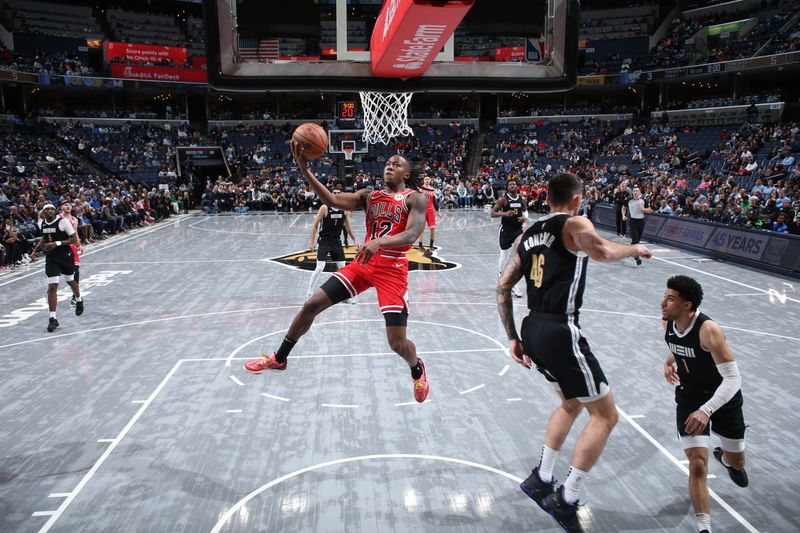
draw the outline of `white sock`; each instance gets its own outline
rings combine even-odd
[[[564,484],[564,499],[566,503],[573,504],[577,502],[584,482],[589,473],[571,466],[566,480]]]
[[[52,312],[50,312],[49,315],[50,318],[56,318],[56,312],[54,311]]]
[[[711,532],[710,519],[710,515],[706,513],[696,513],[695,515],[698,531],[699,532],[705,530]]]
[[[553,476],[552,476],[554,468],[559,452],[559,451],[551,448],[544,444],[541,451],[539,467],[539,476],[542,481],[547,482],[552,481]]]
[[[308,297],[313,293],[318,284],[319,279],[321,275],[325,268],[326,262],[324,261],[317,261],[315,269],[312,273],[310,278],[307,293]]]
[[[512,248],[505,250],[501,250],[500,255],[498,262],[498,267],[499,275],[503,275],[502,274],[506,267],[509,259]]]
[[[83,301],[82,297],[78,296],[79,297],[75,297],[76,301],[77,302],[81,302]]]

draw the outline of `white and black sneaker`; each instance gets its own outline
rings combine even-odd
[[[48,324],[47,329],[48,332],[52,332],[57,328],[59,327],[59,323],[56,318],[51,317]]]
[[[717,461],[727,469],[730,477],[733,482],[740,487],[747,487],[749,483],[747,474],[745,469],[737,469],[726,465],[723,461],[724,450],[720,447],[716,447],[713,451],[713,455]]]

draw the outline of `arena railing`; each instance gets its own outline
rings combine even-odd
[[[498,124],[521,124],[533,122],[538,120],[545,119],[551,122],[579,122],[586,119],[598,119],[604,121],[630,121],[633,117],[633,113],[617,114],[598,114],[586,113],[588,114],[566,115],[532,115],[509,117],[497,117]]]
[[[671,122],[691,126],[724,125],[740,122],[748,118],[747,111],[751,105],[732,105],[728,106],[697,108],[692,108],[651,112],[650,116],[652,120],[660,119],[666,116]],[[776,122],[780,120],[785,106],[784,102],[767,103],[755,104],[758,113],[756,118],[758,122]]]
[[[157,118],[153,119],[133,118],[111,118],[89,117],[84,116],[76,117],[58,117],[44,116],[38,118],[38,122],[49,123],[71,122],[86,123],[91,123],[97,125],[109,125],[130,123],[153,124],[164,125],[162,124],[179,125],[188,125],[190,120],[180,119],[161,119]]]
[[[286,124],[297,125],[310,121],[308,118],[294,118],[292,119],[231,119],[219,120],[209,119],[208,123],[210,127],[224,127],[241,125],[270,125],[281,126]],[[443,118],[411,118],[408,120],[409,124],[419,124],[448,125],[454,121],[459,122],[462,126],[467,125],[478,126],[479,119],[475,118],[441,117]],[[319,119],[317,120],[333,123],[335,119],[331,118],[329,119]]]

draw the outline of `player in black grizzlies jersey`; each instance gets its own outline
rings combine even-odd
[[[613,395],[601,368],[581,333],[579,315],[586,279],[587,258],[608,262],[635,256],[650,258],[650,251],[642,245],[622,245],[601,238],[588,218],[577,215],[581,202],[582,181],[573,174],[558,173],[548,183],[550,214],[539,219],[515,241],[514,253],[497,286],[498,310],[510,343],[510,352],[515,361],[529,369],[532,364],[554,385],[562,400],[549,419],[539,464],[519,487],[543,509],[552,515],[565,530],[572,533],[583,531],[576,513],[580,491],[589,471],[598,459],[618,418]],[[556,489],[552,474],[558,454],[576,419],[585,406],[590,418],[576,442],[568,475],[563,485]],[[511,287],[523,276],[527,285],[529,314],[523,321],[520,336],[517,332],[512,309]]]
[[[675,391],[677,427],[685,453],[689,461],[689,490],[696,517],[698,531],[711,531],[707,482],[708,449],[710,430],[719,436],[722,446],[714,449],[713,456],[726,467],[732,480],[740,487],[747,487],[748,479],[745,470],[745,425],[742,408],[741,378],[733,355],[720,326],[698,310],[703,294],[700,284],[690,277],[678,275],[669,279],[661,307],[666,341],[671,352],[664,364],[664,376],[669,383],[678,385]]]
[[[514,252],[512,246],[515,240],[523,232],[523,225],[528,216],[526,200],[519,194],[516,181],[510,179],[507,183],[507,191],[499,197],[492,209],[490,214],[492,218],[502,217],[499,236],[499,242],[501,251],[498,263],[498,272],[500,276],[508,264],[509,259]],[[521,293],[516,287],[512,287],[512,294],[517,297],[522,297]]]
[[[310,241],[310,249],[317,252],[317,262],[309,283],[306,298],[310,297],[318,285],[319,278],[324,270],[327,260],[335,262],[338,268],[343,268],[345,264],[345,256],[341,240],[343,229],[349,235],[353,242],[357,242],[351,227],[349,219],[349,213],[341,209],[330,207],[323,204],[319,209],[313,223]],[[333,194],[340,194],[343,188],[338,183],[333,190]],[[354,303],[353,299],[348,299],[347,302]]]
[[[30,257],[35,261],[38,251],[43,249],[46,256],[45,269],[48,285],[48,302],[50,315],[47,331],[52,333],[59,325],[56,317],[57,299],[57,294],[60,276],[63,276],[72,289],[76,302],[75,315],[81,315],[84,310],[84,303],[81,297],[78,282],[73,279],[75,267],[71,245],[79,246],[77,234],[69,221],[63,218],[56,217],[56,207],[52,204],[46,204],[43,209],[45,218],[39,220],[39,225],[43,236],[32,252]]]

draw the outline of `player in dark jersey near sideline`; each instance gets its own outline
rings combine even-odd
[[[528,368],[533,364],[555,387],[562,400],[549,419],[539,464],[519,487],[542,508],[554,517],[565,530],[571,533],[583,531],[577,515],[579,494],[589,471],[602,453],[607,439],[618,419],[615,402],[606,378],[580,329],[579,316],[586,280],[588,258],[605,262],[616,261],[632,256],[650,257],[649,249],[641,245],[623,245],[601,238],[588,218],[577,215],[581,204],[582,181],[573,174],[559,173],[549,181],[547,202],[551,212],[539,219],[515,241],[514,254],[497,287],[498,309],[510,343],[510,353],[516,362]],[[556,490],[552,474],[558,454],[575,421],[584,407],[589,412],[589,420],[576,442],[568,475],[563,485]],[[511,289],[523,276],[526,280],[529,314],[522,322],[521,335],[517,333],[513,312]]]
[[[424,256],[428,257],[432,256],[434,249],[434,244],[436,224],[437,217],[441,218],[441,214],[438,208],[435,198],[435,189],[433,185],[432,177],[426,176],[423,179],[423,183],[419,191],[427,197],[426,216],[426,224],[429,231],[429,246],[427,250],[423,249],[422,234],[418,243],[419,250],[422,251]]]
[[[288,354],[303,335],[308,331],[317,315],[329,307],[357,295],[371,287],[376,289],[380,308],[386,324],[386,333],[390,347],[405,360],[411,369],[414,397],[417,402],[424,402],[429,392],[429,387],[424,363],[417,355],[415,344],[406,338],[408,314],[408,262],[406,254],[425,228],[426,197],[409,186],[416,185],[410,162],[398,154],[387,159],[383,172],[384,190],[362,189],[354,193],[333,194],[321,184],[310,170],[302,147],[292,141],[292,152],[296,162],[311,187],[325,205],[349,211],[363,207],[366,212],[366,238],[354,261],[335,273],[309,298],[294,319],[278,351],[247,362],[243,365],[247,371],[258,374],[265,370],[286,370]]]
[[[316,266],[310,278],[306,298],[311,297],[328,260],[336,263],[338,269],[345,267],[345,255],[341,240],[343,230],[356,243],[356,239],[350,224],[349,213],[341,209],[322,204],[319,209],[313,222],[310,238],[310,250],[316,251],[317,259]],[[343,193],[341,184],[336,184],[331,192],[336,195]],[[355,303],[352,299],[348,299],[347,303]]]
[[[48,285],[47,295],[49,312],[48,332],[53,332],[59,325],[56,315],[59,279],[63,276],[70,287],[76,300],[75,314],[79,316],[84,312],[84,303],[80,293],[79,285],[74,279],[74,260],[71,247],[79,244],[77,233],[73,228],[69,221],[56,216],[56,207],[52,204],[46,204],[43,209],[45,218],[39,220],[39,226],[43,236],[32,252],[30,257],[34,262],[39,249],[43,250],[46,256],[45,269]]]
[[[712,430],[719,438],[722,446],[714,449],[713,456],[728,469],[730,478],[740,487],[748,486],[748,478],[745,469],[745,424],[742,409],[741,377],[736,362],[721,327],[698,309],[704,295],[700,284],[691,277],[679,275],[669,279],[661,306],[665,337],[670,353],[664,364],[664,375],[668,383],[677,385],[675,392],[677,429],[689,464],[689,491],[695,514],[698,531],[711,533],[709,497],[707,484],[709,435]]]
[[[501,276],[514,252],[512,246],[515,240],[523,231],[523,225],[528,216],[526,200],[520,195],[516,180],[508,180],[506,192],[498,198],[490,213],[491,218],[502,217],[499,235],[499,243],[501,251],[498,263],[498,276]],[[511,290],[514,296],[521,298],[522,294],[515,285]]]

